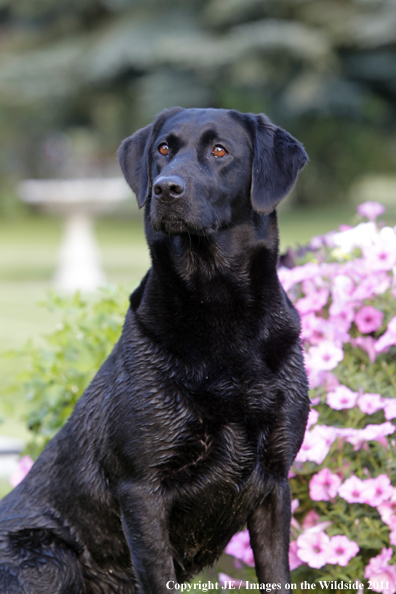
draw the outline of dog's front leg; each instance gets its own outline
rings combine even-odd
[[[133,567],[139,586],[139,594],[169,594],[169,588],[174,586],[177,582],[170,548],[165,507],[161,497],[146,485],[131,483],[123,483],[118,490],[118,495],[120,504],[123,529],[131,552]]]
[[[278,479],[274,484],[273,488],[262,504],[254,511],[248,520],[248,526],[255,562],[256,572],[259,583],[264,584],[281,584],[280,589],[276,589],[277,592],[286,592],[285,584],[290,584],[289,558],[288,560],[291,512],[290,491],[287,479]]]

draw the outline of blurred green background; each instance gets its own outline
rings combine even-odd
[[[62,229],[61,220],[35,212],[18,200],[17,183],[26,178],[70,178],[120,175],[115,154],[122,139],[150,121],[157,112],[173,105],[202,107],[209,106],[267,113],[277,124],[283,126],[303,142],[311,159],[293,192],[280,209],[281,247],[305,243],[311,237],[350,222],[357,203],[368,199],[381,201],[388,207],[389,221],[395,224],[396,191],[396,0],[41,0],[0,0],[0,352],[19,347],[29,336],[39,343],[41,334],[52,329],[57,320],[36,304],[51,286]],[[111,217],[98,221],[97,234],[108,281],[134,284],[142,277],[149,264],[140,218],[131,204],[126,203]],[[7,421],[0,426],[0,435],[24,436],[24,427],[13,419],[3,397],[0,414]],[[0,390],[23,364],[23,360],[3,357],[0,363]],[[15,403],[17,412],[24,403]]]
[[[157,112],[171,105],[223,107],[255,112],[264,112],[303,141],[311,159],[310,167],[302,177],[292,199],[295,204],[339,203],[347,198],[352,184],[368,173],[394,174],[396,161],[396,1],[392,0],[69,0],[0,0],[0,168],[2,172],[0,209],[13,210],[14,181],[23,177],[43,177],[109,174],[116,170],[115,153],[121,139],[139,127],[148,123]]]

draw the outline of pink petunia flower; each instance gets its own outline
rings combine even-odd
[[[386,548],[384,547],[379,555],[371,559],[364,572],[364,577],[372,582],[372,589],[377,592],[382,592],[385,594],[393,594],[396,590],[396,565],[388,565],[393,553],[392,548]]]
[[[384,474],[382,474],[373,479],[367,479],[364,483],[369,488],[365,491],[363,503],[376,507],[383,503],[391,498],[394,493],[394,489],[388,476]]]
[[[340,385],[338,378],[332,373],[330,372],[326,372],[325,379],[325,386],[327,391],[333,391],[336,387]]]
[[[373,201],[367,201],[357,206],[357,212],[366,218],[370,221],[375,221],[377,217],[385,212],[385,207],[381,203]]]
[[[368,334],[377,331],[382,326],[384,315],[381,311],[371,306],[365,306],[356,313],[355,318],[355,323],[359,331],[363,334]]]
[[[302,522],[302,526],[305,531],[313,527],[318,524],[318,521],[320,517],[318,513],[314,510],[310,510],[306,515],[303,521]]]
[[[297,499],[293,499],[291,503],[291,515],[292,513],[291,522],[291,527],[295,528],[296,530],[300,531],[300,525],[299,523],[294,516],[294,514],[296,510],[299,506],[299,500]]]
[[[307,425],[307,429],[316,424],[319,418],[319,413],[317,410],[313,409],[311,409],[308,416]]]
[[[375,362],[377,355],[377,351],[376,353],[375,346],[376,342],[374,338],[370,336],[359,336],[350,340],[353,347],[358,347],[365,351],[368,355],[370,362],[373,363]]]
[[[358,393],[354,392],[345,386],[341,385],[337,387],[333,392],[329,392],[326,396],[326,404],[335,410],[340,410],[348,408],[353,408],[356,404],[358,396]]]
[[[368,267],[373,271],[387,271],[392,270],[396,263],[396,236],[394,231],[389,227],[384,227],[379,233],[373,244],[362,249],[362,251]]]
[[[303,341],[307,341],[312,345],[318,345],[322,340],[326,339],[328,333],[327,326],[331,323],[321,317],[317,317],[314,312],[309,312],[309,313],[301,315],[301,338]]]
[[[365,273],[366,276],[360,280],[352,295],[353,299],[357,301],[362,301],[366,299],[370,299],[377,295],[383,294],[391,286],[391,280],[386,272],[377,271],[374,275],[371,270],[367,269]],[[368,268],[367,262],[366,267]]]
[[[296,309],[298,310],[301,315],[322,310],[322,309],[326,304],[329,296],[329,292],[325,289],[313,291],[306,296],[298,300],[295,304]]]
[[[290,269],[282,267],[278,270],[278,276],[281,283],[285,291],[289,291],[294,285],[303,281],[307,279],[311,279],[317,277],[320,272],[320,268],[318,264],[312,263],[307,263],[307,264]]]
[[[330,564],[336,564],[344,567],[348,565],[349,561],[358,553],[359,547],[356,542],[349,540],[346,536],[340,535],[336,535],[331,538],[329,543],[330,551],[328,554],[327,562]]]
[[[360,395],[357,400],[357,404],[361,411],[366,414],[370,415],[384,408],[385,403],[383,398],[378,394],[365,393]]]
[[[319,425],[315,427],[311,431],[317,433],[323,439],[324,439],[328,447],[332,445],[339,435],[338,434],[338,429],[334,427],[325,425]]]
[[[334,277],[331,291],[332,295],[332,304],[330,308],[330,312],[332,316],[337,315],[344,311],[351,306],[351,301],[353,301],[353,294],[355,287],[353,280],[348,276],[344,274],[340,274]]]
[[[28,474],[34,463],[34,462],[30,456],[26,455],[21,458],[18,463],[17,467],[9,479],[9,483],[10,483],[12,487],[16,487],[25,477]]]
[[[310,389],[314,389],[324,384],[325,382],[325,372],[321,370],[315,369],[308,367],[306,367],[306,371],[308,380],[309,387]]]
[[[298,462],[314,461],[318,464],[322,464],[328,453],[329,453],[330,447],[322,435],[318,433],[319,426],[315,426],[312,430],[306,431],[302,445],[295,459]]]
[[[386,436],[391,435],[395,432],[396,428],[391,422],[387,422],[380,424],[369,424],[363,429],[339,429],[338,432],[347,442],[354,446],[355,451],[361,448],[366,441],[379,441],[385,448],[387,445]]]
[[[246,587],[247,585],[245,581],[233,578],[228,575],[224,573],[220,572],[218,575],[218,581],[222,588],[234,590],[240,589],[242,587]]]
[[[375,349],[377,352],[381,352],[389,350],[389,347],[396,344],[396,316],[394,316],[388,324],[386,332],[379,338],[375,345]]]
[[[344,499],[349,503],[365,503],[367,498],[367,492],[370,488],[370,486],[366,484],[366,482],[353,475],[349,478],[339,487],[338,491],[338,495]]]
[[[302,316],[301,320],[302,324],[301,339],[308,342],[312,345],[318,345],[325,340],[335,343],[340,344],[346,343],[350,341],[350,336],[347,330],[351,327],[351,322],[347,326],[340,318],[340,316],[332,317],[329,319],[318,317],[313,313],[309,313]]]
[[[290,570],[292,571],[298,567],[302,564],[302,562],[298,556],[297,553],[298,548],[297,541],[292,541],[290,542],[289,551],[289,560]]]
[[[384,414],[386,419],[389,420],[396,418],[396,398],[387,398],[382,400],[384,400]]]
[[[329,309],[329,321],[337,330],[339,335],[343,335],[347,338],[341,342],[346,342],[349,340],[349,336],[348,332],[351,327],[354,320],[355,313],[354,308],[352,304],[345,304],[344,309],[340,311],[336,304],[332,303]]]
[[[331,553],[330,545],[330,539],[328,535],[322,531],[318,532],[312,532],[308,531],[300,535],[297,540],[297,554],[299,559],[309,565],[309,567],[316,568],[321,568],[327,563],[329,554]]]
[[[343,360],[344,356],[343,349],[329,341],[326,340],[321,342],[318,346],[314,346],[309,349],[306,359],[307,367],[323,371],[328,371],[336,368],[339,362]]]
[[[242,561],[248,565],[253,567],[254,563],[253,552],[250,546],[250,538],[249,533],[247,529],[238,533],[233,536],[227,546],[225,552],[233,557]]]
[[[334,245],[340,248],[345,253],[349,253],[356,247],[362,248],[371,245],[374,239],[377,237],[378,233],[376,225],[372,221],[365,223],[361,223],[350,229],[337,233],[333,234],[332,239]]]
[[[377,508],[383,522],[392,528],[396,528],[396,489],[393,487],[393,493],[389,499],[389,500],[382,503]]]
[[[337,495],[338,489],[341,484],[341,480],[338,475],[334,474],[327,468],[323,468],[322,470],[311,478],[309,485],[309,490],[310,496],[313,501],[329,501]]]
[[[299,506],[300,504],[298,499],[296,498],[291,501],[291,510],[292,514],[294,514],[296,510]]]
[[[379,202],[374,202],[368,199],[367,202],[362,202],[357,208],[358,213],[370,221],[376,221],[374,220],[385,212],[385,206]]]

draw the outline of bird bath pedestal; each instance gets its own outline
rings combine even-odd
[[[90,293],[105,283],[105,276],[100,263],[99,251],[93,230],[94,221],[95,217],[112,212],[120,202],[126,199],[130,194],[130,190],[123,178],[87,178],[83,179],[57,180],[26,180],[19,185],[19,193],[22,200],[35,205],[48,212],[64,217],[64,234],[61,246],[58,266],[55,276],[55,286],[59,291],[71,293],[77,290]]]

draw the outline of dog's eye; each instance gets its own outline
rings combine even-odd
[[[162,143],[158,148],[158,151],[164,156],[168,155],[169,149],[168,145],[166,143]]]
[[[228,154],[226,150],[220,145],[216,145],[213,150],[212,153],[214,156],[219,158],[223,157],[227,154]]]

